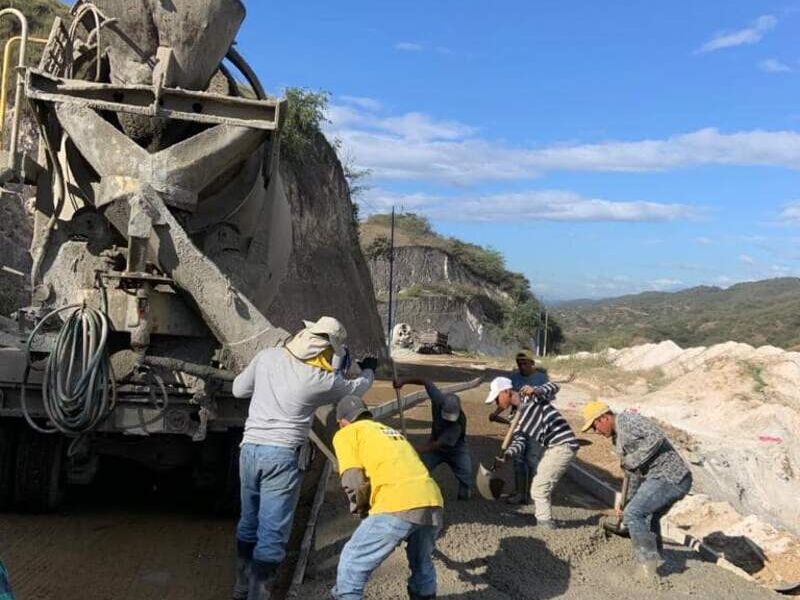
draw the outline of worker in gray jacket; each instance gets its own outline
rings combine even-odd
[[[629,479],[628,498],[622,514],[624,524],[629,530],[636,559],[641,564],[645,577],[656,578],[662,544],[660,520],[674,504],[688,493],[692,484],[692,474],[687,464],[679,455],[660,428],[650,420],[636,413],[630,412],[614,413],[604,402],[594,401],[583,407],[584,424],[582,431],[592,429],[599,434],[612,439],[622,467]]]
[[[308,439],[315,411],[323,405],[337,402],[346,395],[362,395],[371,387],[378,360],[369,356],[358,363],[363,373],[359,378],[348,380],[334,370],[334,357],[342,355],[347,334],[342,324],[334,318],[322,317],[316,322],[304,321],[305,327],[283,347],[269,348],[259,353],[233,383],[233,394],[238,398],[251,398],[240,455],[241,515],[237,528],[237,577],[232,598],[238,600],[268,600],[277,570],[285,556],[301,480],[298,459],[299,452]]]

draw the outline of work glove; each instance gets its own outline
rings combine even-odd
[[[367,356],[357,363],[359,367],[362,371],[367,370],[372,370],[374,373],[377,369],[379,362],[377,358],[373,356]]]
[[[495,412],[494,412],[489,415],[489,419],[491,422],[502,423],[500,424],[510,425],[510,421],[506,418]]]
[[[356,514],[363,519],[367,517],[370,509],[371,489],[371,484],[369,480],[365,480],[359,487],[356,492]]]

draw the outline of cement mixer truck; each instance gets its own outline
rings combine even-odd
[[[35,186],[30,305],[0,323],[0,507],[42,511],[58,506],[67,483],[91,482],[101,455],[125,457],[159,470],[192,464],[200,477],[236,493],[236,445],[247,413],[247,403],[231,397],[229,381],[261,348],[282,343],[289,335],[264,317],[287,267],[292,240],[291,214],[280,179],[280,133],[287,103],[268,97],[255,74],[233,43],[246,12],[240,0],[93,0],[77,0],[68,20],[55,19],[38,65],[26,66],[27,26],[21,26],[19,69],[3,76],[15,80],[16,111],[0,173],[1,184]],[[18,122],[25,104],[38,130],[38,155],[21,153]],[[6,8],[0,16],[25,20],[18,11]],[[313,438],[325,450],[323,426]]]

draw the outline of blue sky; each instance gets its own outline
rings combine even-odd
[[[707,0],[703,2],[548,2],[516,1],[358,2],[354,1],[283,3],[248,0],[248,17],[238,37],[239,46],[273,94],[290,85],[331,92],[329,135],[342,140],[342,160],[371,171],[370,189],[358,200],[365,215],[396,206],[429,216],[440,232],[501,250],[510,268],[525,273],[537,294],[548,300],[608,296],[653,289],[673,290],[701,284],[728,286],[734,282],[780,276],[800,276],[800,52],[795,41],[800,25],[800,3]]]

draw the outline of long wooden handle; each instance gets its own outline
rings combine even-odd
[[[505,436],[501,445],[501,453],[505,452],[508,447],[510,443],[515,429],[521,417],[522,411],[521,406],[517,411],[513,419]]]
[[[623,471],[623,478],[621,490],[620,495],[620,499],[618,508],[621,510],[624,510],[627,500],[630,480],[627,472]],[[623,516],[621,514],[616,521],[619,528],[623,520]]]
[[[403,436],[407,437],[404,409],[404,405],[399,388],[394,387],[398,380],[397,373],[397,369],[395,361],[390,357],[392,363],[393,383],[396,399],[398,412],[400,420],[401,431]]]

